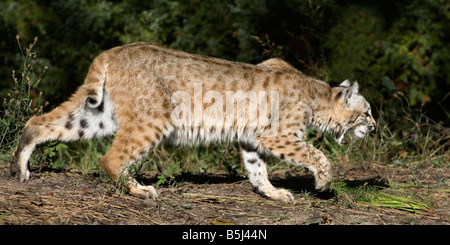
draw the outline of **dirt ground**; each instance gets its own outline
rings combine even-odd
[[[31,180],[23,184],[9,175],[9,164],[0,162],[0,224],[62,224],[66,225],[77,224],[117,225],[146,224],[165,225],[169,224],[210,225],[230,224],[243,225],[294,225],[319,224],[323,225],[372,224],[380,225],[389,224],[441,224],[450,225],[450,193],[449,182],[450,172],[447,168],[442,169],[428,168],[417,170],[413,173],[407,168],[379,166],[375,164],[368,169],[352,167],[335,167],[335,181],[352,180],[360,180],[361,185],[376,181],[402,183],[411,183],[413,178],[426,188],[408,188],[408,192],[427,201],[432,206],[432,210],[415,213],[388,208],[384,208],[361,204],[349,204],[330,193],[321,195],[313,190],[313,180],[307,171],[299,171],[294,174],[284,170],[271,173],[270,177],[275,186],[293,190],[296,198],[293,202],[284,203],[267,200],[253,192],[248,180],[244,176],[230,177],[226,174],[218,174],[203,176],[185,174],[177,180],[177,187],[156,187],[160,198],[143,200],[119,192],[111,181],[93,174],[84,175],[75,171],[52,171],[32,172]],[[145,176],[139,181],[155,183],[154,177]]]

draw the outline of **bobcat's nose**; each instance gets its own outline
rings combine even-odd
[[[371,126],[367,126],[368,131],[371,132],[375,129],[375,126],[369,125]]]

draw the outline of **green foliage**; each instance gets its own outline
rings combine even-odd
[[[68,148],[69,147],[65,144],[56,142],[56,143],[46,145],[43,150],[43,152],[41,162],[42,162],[40,168],[47,164],[51,167],[56,169],[65,168],[66,164],[60,159],[62,158],[57,158],[57,154],[62,151]]]
[[[349,6],[339,6],[336,12],[341,13],[335,18],[340,21],[333,25],[325,37],[324,45],[328,58],[328,64],[326,68],[333,80],[341,81],[349,77],[357,80],[362,84],[363,91],[372,103],[376,104],[380,113],[384,113],[384,117],[393,122],[397,128],[401,128],[402,123],[397,119],[403,107],[395,97],[396,92],[402,92],[410,105],[415,110],[419,110],[423,106],[427,106],[429,115],[445,123],[449,123],[449,112],[442,106],[449,95],[450,82],[449,65],[450,56],[447,30],[450,28],[450,19],[447,1],[415,1],[386,3],[380,1],[369,4],[353,4]]]
[[[88,140],[84,141],[67,143],[68,147],[67,149],[62,151],[61,157],[65,163],[74,169],[79,170],[84,173],[100,173],[101,171],[99,161],[102,156],[109,150],[113,138],[109,137],[110,138]]]
[[[167,170],[158,176],[158,180],[156,184],[159,185],[163,185],[167,184],[170,186],[174,186],[176,183],[175,178],[180,175],[183,171],[183,170],[180,166],[180,162],[176,162],[169,165]]]

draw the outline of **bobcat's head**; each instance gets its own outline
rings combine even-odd
[[[359,86],[357,82],[351,84],[347,79],[338,86],[332,89],[332,113],[331,117],[337,127],[334,130],[336,139],[338,143],[342,142],[346,133],[351,132],[356,138],[361,138],[375,129],[376,123],[372,116],[370,104],[365,100],[363,96],[359,94]]]

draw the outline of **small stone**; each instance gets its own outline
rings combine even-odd
[[[322,222],[322,218],[320,217],[312,217],[314,218],[310,218],[306,219],[305,223],[307,224],[305,225],[318,225]]]
[[[149,198],[148,198],[143,201],[143,205],[147,207],[152,207],[157,206],[157,204],[153,199]]]
[[[392,220],[393,219],[389,216],[387,215],[383,215],[380,217],[383,221],[387,222],[391,222]]]

